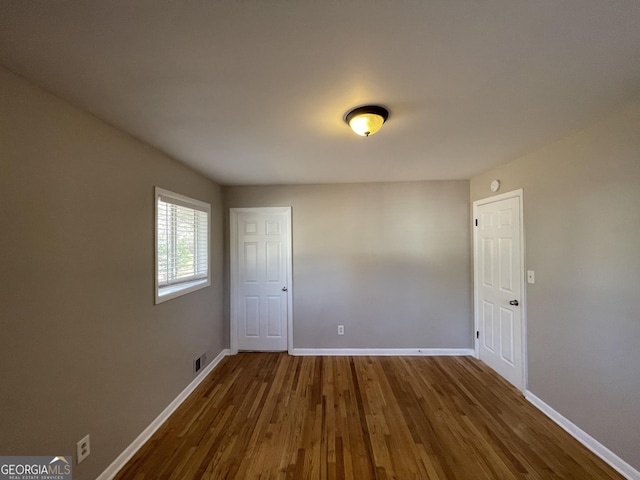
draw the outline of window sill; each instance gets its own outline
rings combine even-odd
[[[172,299],[201,289],[210,286],[210,279],[202,279],[194,281],[182,283],[180,284],[157,288],[156,295],[155,304],[159,304]]]

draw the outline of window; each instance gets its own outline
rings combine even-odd
[[[210,285],[209,266],[209,227],[210,205],[206,203],[156,187],[155,191],[156,221],[156,304],[208,286]]]

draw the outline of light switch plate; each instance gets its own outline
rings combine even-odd
[[[535,284],[535,272],[532,270],[527,270],[527,283],[531,284]]]

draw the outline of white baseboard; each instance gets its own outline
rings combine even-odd
[[[542,400],[529,391],[525,391],[525,398],[586,447],[626,478],[630,480],[640,480],[640,472],[599,442],[552,408]]]
[[[96,480],[112,480],[133,456],[150,438],[158,429],[185,400],[220,362],[226,356],[230,354],[229,350],[225,349],[212,360],[205,368],[159,415],[102,473],[98,476]]]
[[[295,348],[291,351],[291,355],[300,356],[470,356],[474,355],[474,349],[469,349],[430,348],[384,349],[379,348],[375,349],[317,349]]]

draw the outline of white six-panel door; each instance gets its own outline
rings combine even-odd
[[[288,319],[290,290],[290,207],[270,208],[231,209],[231,301],[231,342],[232,350],[259,351],[288,351]]]
[[[478,224],[475,228],[474,257],[476,304],[476,327],[479,334],[476,342],[476,350],[480,359],[495,370],[519,389],[524,390],[524,366],[523,285],[523,276],[521,230],[521,195],[510,196],[506,194],[496,198],[474,203],[475,214]]]

